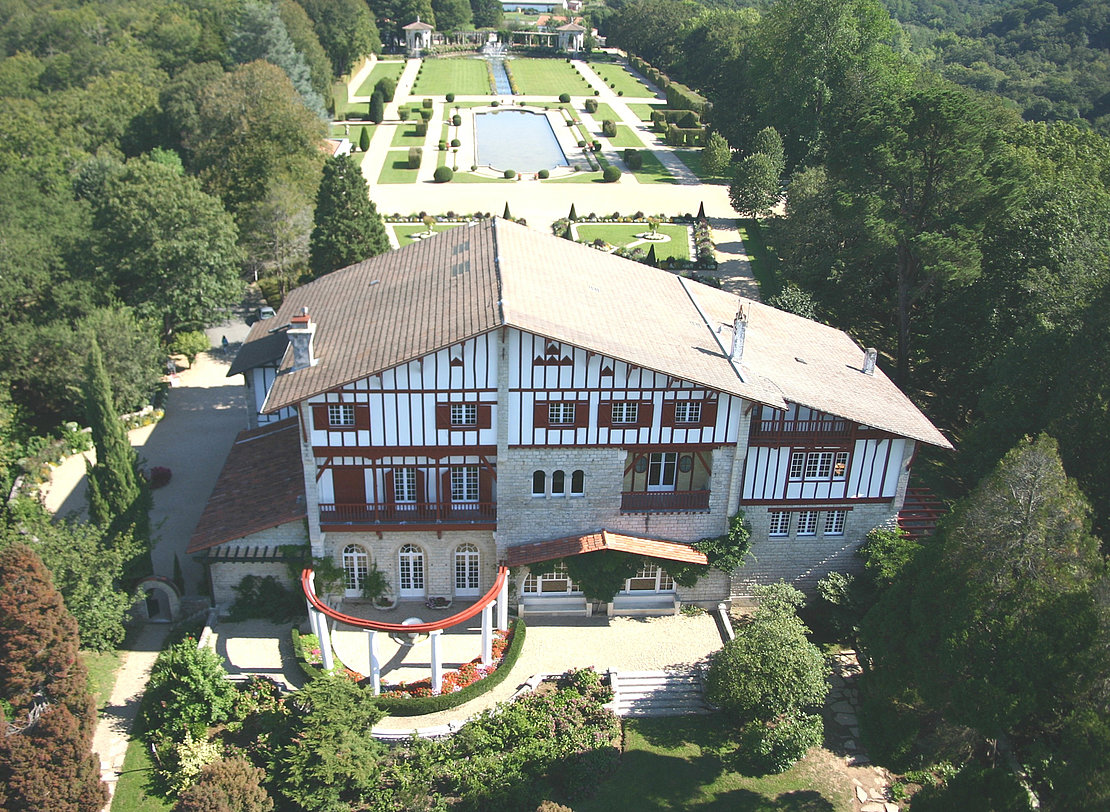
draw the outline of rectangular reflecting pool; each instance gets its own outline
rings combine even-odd
[[[520,173],[532,173],[540,170],[570,165],[545,114],[518,110],[491,111],[474,115],[478,163],[500,170],[512,169]]]

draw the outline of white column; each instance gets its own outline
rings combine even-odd
[[[482,610],[482,618],[481,625],[482,639],[481,660],[483,665],[488,667],[492,662],[492,606],[488,603]]]
[[[508,576],[505,581],[503,582],[496,601],[497,611],[497,628],[501,631],[508,631]]]
[[[440,639],[443,631],[438,629],[430,632],[431,656],[431,686],[434,694],[438,694],[442,685],[443,673],[442,661],[440,647]]]
[[[372,629],[367,630],[368,637],[369,659],[369,673],[371,680],[372,691],[373,695],[380,695],[380,661],[378,649],[377,632]]]
[[[324,669],[330,671],[334,666],[334,660],[331,646],[330,635],[328,628],[328,618],[323,613],[319,613],[318,627],[320,631],[318,635],[319,639]]]

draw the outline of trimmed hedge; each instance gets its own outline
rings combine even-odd
[[[434,182],[441,183],[452,181],[453,176],[453,171],[451,167],[444,165],[436,168],[433,175]]]
[[[300,667],[306,676],[307,680],[311,681],[319,678],[325,674],[322,666],[309,663],[305,655],[300,633],[298,629],[294,627],[291,631],[291,636],[294,655]]]
[[[609,165],[603,170],[603,182],[608,183],[612,183],[618,181],[621,176],[621,171],[617,166]]]
[[[685,128],[674,125],[670,125],[666,131],[666,143],[671,146],[699,146],[703,145],[705,137],[705,127]]]
[[[642,169],[643,160],[641,152],[634,148],[625,148],[623,155],[623,160],[627,167],[632,171],[637,171]]]
[[[585,111],[590,114],[597,112],[598,106],[598,101],[595,99],[585,99]]]
[[[461,126],[462,122],[461,114],[456,114],[452,116],[451,123],[453,126],[457,127]]]
[[[672,81],[666,88],[667,105],[675,109],[692,110],[700,116],[704,114],[709,105],[708,100],[690,88],[680,83]]]
[[[396,716],[418,716],[450,709],[476,698],[491,690],[506,679],[519,658],[524,643],[526,626],[523,619],[515,619],[512,624],[512,639],[497,670],[488,676],[456,692],[434,696],[405,699],[379,697],[375,701],[378,707],[389,714]]]
[[[418,121],[415,126],[415,132],[417,136],[422,137],[427,135],[428,129],[428,121]]]
[[[503,173],[503,177],[507,179],[514,179],[516,176],[516,171],[512,169],[506,169]]]
[[[448,103],[450,103],[454,102],[455,98],[455,94],[453,93],[447,93],[445,98]]]
[[[407,160],[408,168],[413,169],[418,169],[420,166],[422,154],[422,149],[418,147],[410,147],[408,151],[408,158]]]
[[[605,119],[602,123],[602,134],[606,137],[612,138],[616,136],[617,131],[616,128],[616,124],[613,120]]]
[[[433,106],[433,99],[429,98],[423,98],[422,101],[422,108],[430,110]]]
[[[571,97],[569,93],[564,92],[559,95],[559,101],[562,103],[570,103]]]

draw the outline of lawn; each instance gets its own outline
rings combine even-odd
[[[356,90],[355,95],[360,96],[370,96],[377,82],[386,77],[391,77],[396,81],[401,75],[406,63],[402,61],[378,61],[371,72],[361,86]],[[392,99],[385,99],[386,103]]]
[[[649,88],[638,80],[620,64],[591,62],[590,66],[616,93],[631,97],[651,97],[655,95]]]
[[[487,64],[484,60],[465,57],[460,58],[424,59],[420,71],[411,95],[438,96],[454,93],[458,95],[490,95],[491,91]]]
[[[508,65],[519,94],[555,96],[565,92],[575,96],[590,95],[592,91],[587,83],[571,64],[562,59],[539,59],[522,58],[511,60]]]
[[[154,768],[149,752],[145,745],[137,739],[132,739],[128,745],[123,766],[111,805],[112,812],[169,812],[175,804],[147,793],[146,788],[149,777]]]
[[[752,777],[736,770],[735,728],[722,716],[707,716],[625,720],[625,749],[617,773],[600,783],[596,794],[586,801],[574,801],[575,812],[663,812],[669,810],[701,810],[705,812],[850,812],[853,808],[851,780],[828,751],[816,750],[784,774]]]
[[[97,708],[102,709],[108,702],[116,677],[116,673],[121,663],[121,655],[119,651],[99,652],[81,652],[88,671],[90,687]]]
[[[650,229],[646,223],[622,224],[618,223],[608,224],[579,223],[577,227],[578,241],[589,242],[599,238],[613,245],[623,246],[638,240],[637,235]],[[658,231],[670,237],[670,241],[663,243],[654,243],[657,260],[663,260],[668,258],[689,259],[689,234],[687,226],[672,224],[660,224]],[[642,243],[636,246],[648,251],[650,243]]]
[[[776,270],[780,260],[773,246],[767,240],[767,232],[762,229],[758,220],[747,218],[738,220],[738,233],[749,257],[751,270],[759,284],[761,296],[764,301],[777,293],[782,289]]]
[[[644,145],[632,129],[627,126],[622,124],[618,124],[616,130],[616,135],[608,139],[610,144],[614,147],[619,148],[624,148],[629,147],[639,149],[643,149]]]
[[[391,146],[396,147],[423,146],[425,142],[426,136],[416,134],[417,126],[416,122],[411,120],[397,125],[391,142]]]
[[[659,183],[672,184],[677,183],[675,179],[652,151],[641,148],[642,168],[634,173],[640,183]]]
[[[627,105],[631,112],[641,120],[647,122],[651,120],[651,114],[653,110],[662,109],[663,106],[654,105],[642,103],[628,103]]]
[[[387,224],[387,228],[392,229],[402,247],[416,241],[411,239],[412,234],[427,231],[426,227],[422,224]],[[434,231],[441,232],[458,227],[463,223],[437,223]]]
[[[728,178],[707,173],[703,168],[701,162],[702,151],[700,149],[696,150],[686,149],[678,149],[673,152],[703,183],[726,185],[730,182]]]
[[[370,130],[370,137],[373,138],[373,129],[374,125],[370,124],[363,125],[352,123],[349,126],[350,134],[345,134],[345,127],[343,123],[331,125],[329,131],[329,137],[336,138],[347,137],[356,148],[358,146],[362,129],[366,129]]]
[[[380,173],[377,182],[383,184],[412,183],[416,182],[419,169],[408,169],[407,151],[390,151],[387,156]]]
[[[592,171],[584,172],[580,171],[569,176],[541,181],[541,183],[586,183],[601,182],[602,176],[602,171]]]
[[[621,120],[614,109],[606,103],[599,103],[596,112],[590,114],[592,118],[599,122],[607,119],[616,122]]]

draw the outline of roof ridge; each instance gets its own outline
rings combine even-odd
[[[501,270],[498,234],[498,222],[501,218],[494,216],[492,220],[491,232],[492,238],[493,250],[494,273],[497,284],[497,316],[499,325],[503,328],[506,324],[504,308],[504,287]]]

